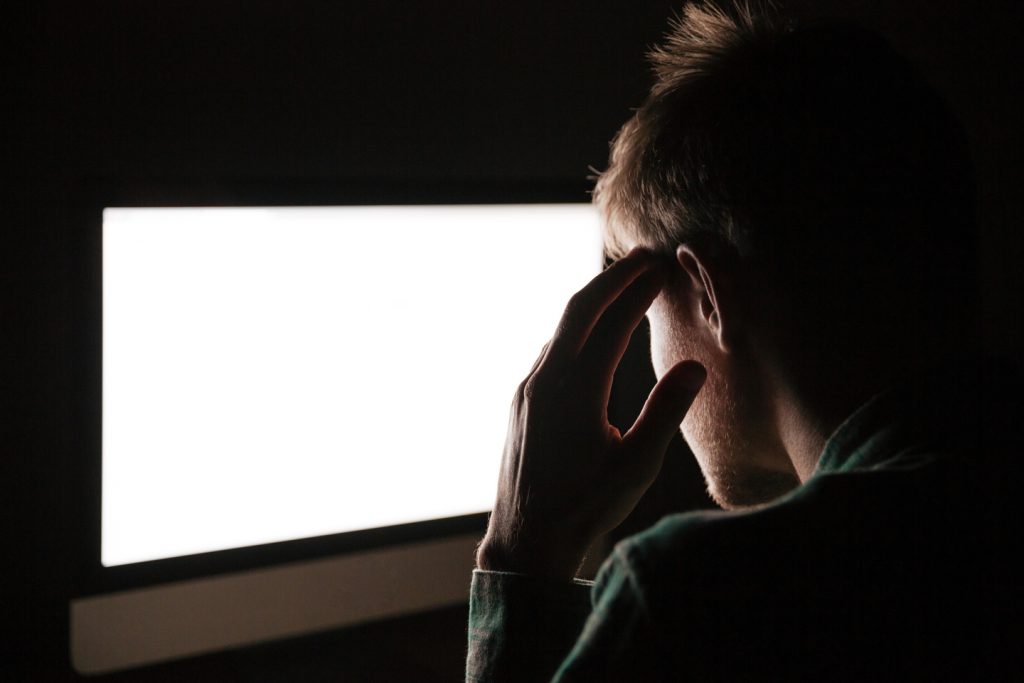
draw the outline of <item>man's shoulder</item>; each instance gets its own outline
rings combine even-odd
[[[613,565],[630,576],[637,592],[654,596],[652,605],[681,605],[725,599],[731,600],[767,582],[777,585],[794,567],[811,563],[821,548],[812,548],[799,530],[812,526],[830,526],[830,514],[822,509],[818,487],[811,485],[772,504],[755,509],[738,511],[704,510],[668,515],[647,530],[621,541],[615,548]],[[671,618],[670,614],[653,614],[657,618]]]
[[[723,679],[750,674],[744,663],[774,661],[783,668],[793,666],[793,679],[842,680],[841,664],[850,652],[877,652],[879,657],[859,662],[867,668],[888,660],[910,672],[946,653],[957,666],[977,661],[983,651],[1005,641],[1005,633],[995,629],[1005,611],[1020,616],[1019,520],[1008,520],[1000,507],[1000,526],[984,519],[988,503],[956,498],[930,479],[946,480],[942,463],[914,468],[855,472],[816,478],[782,500],[758,509],[737,512],[707,511],[670,515],[649,529],[618,544],[608,573],[628,577],[629,588],[665,642],[692,644],[680,654],[682,668],[711,672]],[[803,665],[819,667],[821,676],[810,676]],[[820,661],[808,661],[806,653],[820,653]],[[872,669],[859,678],[869,680],[878,672]]]
[[[615,551],[618,565],[630,573],[639,590],[655,592],[673,604],[714,601],[761,603],[776,598],[789,602],[800,596],[830,597],[844,592],[851,597],[873,579],[911,583],[913,575],[929,571],[926,558],[938,561],[972,532],[967,515],[958,516],[953,495],[932,484],[934,464],[905,470],[871,470],[816,477],[775,502],[755,508],[736,511],[707,510],[668,515],[650,528],[619,543]],[[904,558],[902,577],[892,567]]]
[[[626,593],[639,606],[661,642],[672,651],[673,667],[714,677],[719,655],[731,657],[726,651],[715,653],[725,643],[741,637],[738,655],[758,650],[750,647],[765,640],[757,625],[791,614],[786,612],[802,588],[800,579],[810,575],[818,551],[800,539],[800,520],[813,519],[818,494],[815,486],[760,509],[740,511],[700,511],[669,515],[647,530],[620,542],[599,576],[595,592],[599,601],[603,593]],[[756,651],[758,659],[767,653]]]
[[[779,548],[785,537],[790,536],[799,528],[826,525],[833,521],[826,490],[834,482],[812,481],[770,504],[742,510],[701,510],[667,515],[650,528],[626,539],[620,545],[620,552],[642,563],[663,566],[674,558],[685,564],[693,563],[704,565],[715,562],[714,557],[725,558],[734,551],[749,552],[754,545]]]
[[[615,552],[619,566],[629,572],[639,592],[658,596],[650,604],[669,606],[661,616],[667,618],[682,605],[705,604],[816,609],[824,603],[859,609],[872,602],[881,610],[898,605],[910,610],[929,603],[949,603],[951,592],[987,600],[995,584],[1010,585],[1021,563],[1013,558],[1021,546],[1021,518],[1007,493],[999,493],[999,473],[941,458],[919,458],[914,465],[819,475],[771,505],[743,511],[701,511],[669,515],[650,528],[619,543]],[[974,473],[986,473],[973,483]],[[1003,479],[1017,481],[1003,471]]]

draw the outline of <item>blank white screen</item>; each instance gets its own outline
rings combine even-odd
[[[101,562],[107,566],[480,512],[491,508],[512,395],[556,325],[567,298],[601,269],[599,218],[590,204],[538,205],[238,208],[107,208],[103,215],[103,405]]]

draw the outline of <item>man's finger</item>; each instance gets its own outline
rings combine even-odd
[[[566,308],[550,343],[548,356],[555,364],[574,359],[583,346],[593,327],[607,306],[613,301],[639,276],[657,263],[656,257],[649,251],[635,250],[628,255],[612,264],[572,297]]]
[[[636,278],[618,298],[608,306],[594,326],[581,351],[574,371],[585,383],[585,390],[592,393],[603,405],[607,404],[615,371],[627,348],[632,335],[665,283],[665,275],[659,270],[651,270]]]
[[[679,427],[706,378],[706,371],[697,361],[685,361],[676,365],[665,374],[653,389],[636,421],[622,439],[630,450],[651,453],[663,453]]]

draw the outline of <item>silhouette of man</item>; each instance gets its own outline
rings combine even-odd
[[[1019,646],[1020,465],[1010,439],[1022,402],[1015,368],[978,358],[974,337],[977,288],[973,178],[963,129],[917,71],[875,34],[841,23],[798,24],[773,10],[689,5],[652,58],[657,78],[648,98],[613,140],[608,169],[600,176],[593,196],[605,219],[607,252],[619,259],[572,298],[556,331],[515,396],[495,505],[478,552],[471,593],[467,681],[829,680],[930,679],[973,680],[1006,670]],[[659,472],[667,443],[680,428],[721,511],[677,514],[618,544],[593,583],[574,578],[589,545],[623,521]],[[613,374],[634,329],[646,314],[650,321],[653,363],[658,380],[635,424],[623,434],[607,422],[606,410]]]

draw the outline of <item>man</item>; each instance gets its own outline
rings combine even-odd
[[[1016,371],[977,359],[972,330],[977,299],[972,176],[963,131],[919,74],[877,36],[842,24],[796,25],[771,11],[690,5],[652,57],[657,77],[649,98],[617,135],[594,196],[605,217],[607,250],[619,259],[570,300],[560,325],[515,396],[495,507],[478,553],[471,594],[467,680],[558,681],[988,679],[1020,655],[1020,515],[1014,503],[1022,478],[1009,438],[1022,406]],[[574,577],[590,544],[624,520],[659,471],[666,446],[679,427],[702,468],[710,494],[726,511],[674,515],[616,547],[593,584]],[[606,421],[613,372],[643,315],[649,316],[657,383],[635,424],[623,434]]]

